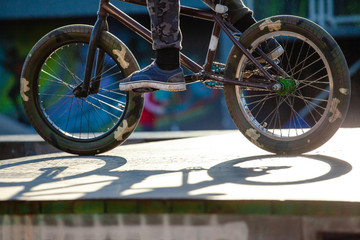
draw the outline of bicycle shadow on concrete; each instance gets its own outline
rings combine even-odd
[[[14,200],[24,198],[30,199],[34,197],[37,198],[61,195],[70,195],[76,193],[65,190],[74,187],[80,188],[88,186],[92,182],[84,181],[84,179],[94,175],[106,176],[110,175],[111,170],[118,168],[126,164],[127,161],[123,158],[119,157],[84,157],[62,156],[57,156],[51,157],[52,153],[45,156],[47,157],[36,156],[36,158],[28,160],[27,159],[14,162],[6,163],[6,160],[0,161],[0,175],[6,181],[0,182],[0,188],[19,188],[20,190],[8,197],[8,200]],[[75,170],[77,168],[81,168],[84,165],[95,165],[87,169]],[[86,194],[86,191],[78,190],[78,193]],[[109,180],[98,181],[95,183],[108,182]],[[70,170],[70,173],[64,175],[63,173]],[[88,161],[84,163],[81,163],[82,160]],[[71,171],[76,172],[75,174],[71,174]],[[81,159],[78,161],[73,161],[76,160]],[[18,175],[20,171],[21,175]],[[101,161],[96,161],[98,159]]]
[[[208,169],[199,167],[176,170],[137,170],[121,169],[128,163],[125,158],[113,156],[72,157],[51,157],[14,162],[0,165],[0,174],[8,174],[15,173],[17,167],[26,168],[22,176],[13,182],[0,182],[0,188],[22,187],[21,189],[10,196],[8,200],[23,199],[67,199],[136,198],[201,198],[224,195],[224,193],[207,191],[206,193],[194,194],[193,191],[227,183],[258,186],[269,186],[294,185],[317,182],[338,178],[350,172],[353,167],[348,163],[339,159],[322,155],[278,156],[272,154],[235,159],[218,164]],[[145,183],[148,179],[166,176],[176,175],[176,182],[172,186],[171,182],[150,185]],[[190,181],[189,176],[197,172],[206,173],[208,176],[195,182]],[[34,176],[26,178],[26,174],[30,174],[34,171],[38,173]],[[21,178],[32,179],[28,181],[21,181]]]
[[[262,156],[258,156],[242,158],[224,162],[210,168],[208,174],[219,181],[251,185],[291,185],[318,182],[337,178],[347,174],[352,170],[352,165],[345,161],[332,157],[321,155],[301,155],[297,156],[275,155],[264,155]],[[262,178],[261,181],[257,181],[256,178]]]

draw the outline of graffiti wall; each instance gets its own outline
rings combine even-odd
[[[223,92],[207,88],[200,83],[188,85],[188,91],[177,93],[157,92],[148,94],[143,117],[138,130],[190,130],[213,129],[226,129],[235,128],[228,114],[223,98]],[[14,20],[1,20],[0,25],[0,101],[0,116],[5,116],[14,121],[30,127],[22,107],[19,92],[19,81],[22,65],[27,54],[35,43],[45,34],[55,28],[66,24],[79,23],[93,24],[96,18],[71,18],[69,19],[54,19]],[[183,39],[184,53],[202,65],[205,58],[212,26],[209,22],[182,17],[181,24]],[[294,14],[302,16],[306,16],[308,12],[308,1],[289,0],[279,1],[255,0],[254,5],[256,18],[260,19],[275,14]],[[154,53],[147,42],[139,38],[136,34],[132,34],[122,26],[110,21],[110,30],[118,37],[127,44],[138,60],[141,68],[151,63]],[[347,0],[342,2],[336,10],[339,15],[343,14],[360,12],[360,3],[356,0]],[[135,15],[135,19],[149,27],[148,15],[144,14]],[[346,59],[351,63],[355,62],[358,58]],[[346,56],[346,47],[352,47],[346,45],[344,51]]]
[[[27,43],[24,38],[21,38],[21,33],[17,32],[13,29],[9,28],[10,23],[7,23],[5,27],[2,23],[3,28],[1,32],[7,34],[2,34],[0,40],[0,64],[1,62],[0,73],[1,78],[0,85],[0,113],[8,116],[21,122],[26,122],[26,121],[21,105],[21,100],[19,96],[19,81],[21,72],[22,64],[24,60],[27,53],[27,49],[30,47]]]
[[[45,34],[51,30],[64,24],[67,21],[61,20],[52,20],[48,21],[40,20],[28,20],[24,21],[2,21],[1,25],[0,46],[0,79],[1,77],[0,86],[0,115],[4,116],[24,125],[29,125],[29,123],[22,107],[21,98],[19,93],[20,83],[20,77],[23,63],[28,53],[34,44]]]
[[[229,118],[223,100],[222,91],[209,89],[201,83],[196,83],[188,86],[188,91],[176,93],[170,93],[161,91],[148,94],[143,117],[141,120],[138,130],[191,130],[234,128],[230,119],[224,120],[224,113],[226,118]],[[32,46],[45,34],[53,29],[67,24],[78,23],[93,24],[95,19],[75,19],[67,20],[61,19],[22,21],[9,21],[1,24],[3,33],[0,37],[0,72],[1,76],[0,87],[0,115],[5,116],[19,123],[30,126],[23,110],[19,93],[19,81],[23,63]],[[202,64],[205,59],[208,41],[212,28],[211,24],[207,22],[199,22],[198,28],[194,29],[186,29],[185,26],[183,32],[184,38],[183,45],[185,50],[185,54]],[[110,21],[110,28],[113,33],[128,45],[138,60],[140,67],[150,64],[154,55],[151,45],[115,22]],[[145,25],[150,25],[147,16],[137,16],[137,20],[141,22]],[[201,29],[196,40],[192,37],[198,29]],[[181,25],[189,25],[189,19],[184,19]]]

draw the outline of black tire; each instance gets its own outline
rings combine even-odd
[[[76,98],[72,90],[82,82],[89,40],[93,27],[86,25],[69,25],[55,30],[44,36],[32,49],[28,55],[22,70],[21,83],[21,94],[26,114],[36,131],[49,143],[57,148],[67,152],[82,155],[95,155],[109,150],[124,142],[135,129],[142,114],[144,99],[143,94],[130,92],[119,92],[118,82],[124,77],[139,69],[136,59],[124,44],[109,32],[104,31],[101,37],[97,51],[101,49],[105,51],[105,57],[104,68],[101,74],[102,78],[99,92],[92,94],[85,98]]]
[[[254,48],[269,38],[274,38],[283,46],[284,52],[279,58],[281,67],[295,80],[296,88],[282,93],[241,88],[233,85],[224,85],[224,91],[227,107],[232,118],[237,127],[249,140],[262,149],[279,154],[299,154],[313,150],[317,148],[329,140],[339,128],[345,118],[348,109],[350,98],[350,78],[347,63],[339,47],[333,38],[324,30],[314,23],[306,19],[293,16],[276,16],[261,21],[250,28],[240,37],[239,41],[252,52]],[[228,56],[226,74],[227,78],[245,81],[251,67],[246,57],[234,47]],[[281,74],[270,68],[268,71],[276,78],[280,78]],[[259,72],[254,71],[251,73],[260,75]]]

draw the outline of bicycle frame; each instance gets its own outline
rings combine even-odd
[[[198,81],[211,80],[217,81],[226,84],[230,84],[259,89],[264,89],[272,91],[281,91],[282,85],[276,81],[270,73],[265,70],[262,66],[252,55],[236,38],[240,33],[225,19],[226,15],[210,11],[181,6],[179,14],[203,20],[213,21],[214,25],[205,63],[203,67],[198,64],[185,55],[181,53],[180,58],[180,63],[195,74],[186,77],[186,82],[190,83]],[[110,16],[117,20],[139,35],[150,43],[152,43],[151,32],[146,28],[111,3],[110,0],[100,0],[98,15],[90,40],[84,80],[84,82],[75,88],[74,92],[77,96],[84,97],[97,92],[98,88],[99,76],[96,80],[90,79],[95,60],[95,55],[97,43],[103,30],[108,30],[107,17]],[[221,30],[222,30],[239,50],[264,74],[265,78],[273,82],[269,84],[238,81],[214,74],[211,70],[213,65]],[[270,59],[258,48],[256,50],[270,65],[283,74],[287,75],[279,66]],[[96,73],[101,72],[103,63],[104,51],[99,51],[96,69]],[[139,5],[146,6],[146,2],[139,0],[131,0],[131,3]],[[90,87],[90,81],[97,83]]]

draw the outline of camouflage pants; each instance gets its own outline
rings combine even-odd
[[[181,33],[179,26],[179,22],[180,0],[147,0],[147,5],[149,13],[151,20],[151,25],[153,44],[153,49],[155,50],[165,48],[173,47],[181,49],[181,42],[182,38]],[[223,3],[225,5],[229,8],[229,18],[232,23],[234,23],[246,14],[251,13],[251,10],[247,8],[241,0],[224,0]],[[201,0],[210,7],[214,9],[217,0]]]

